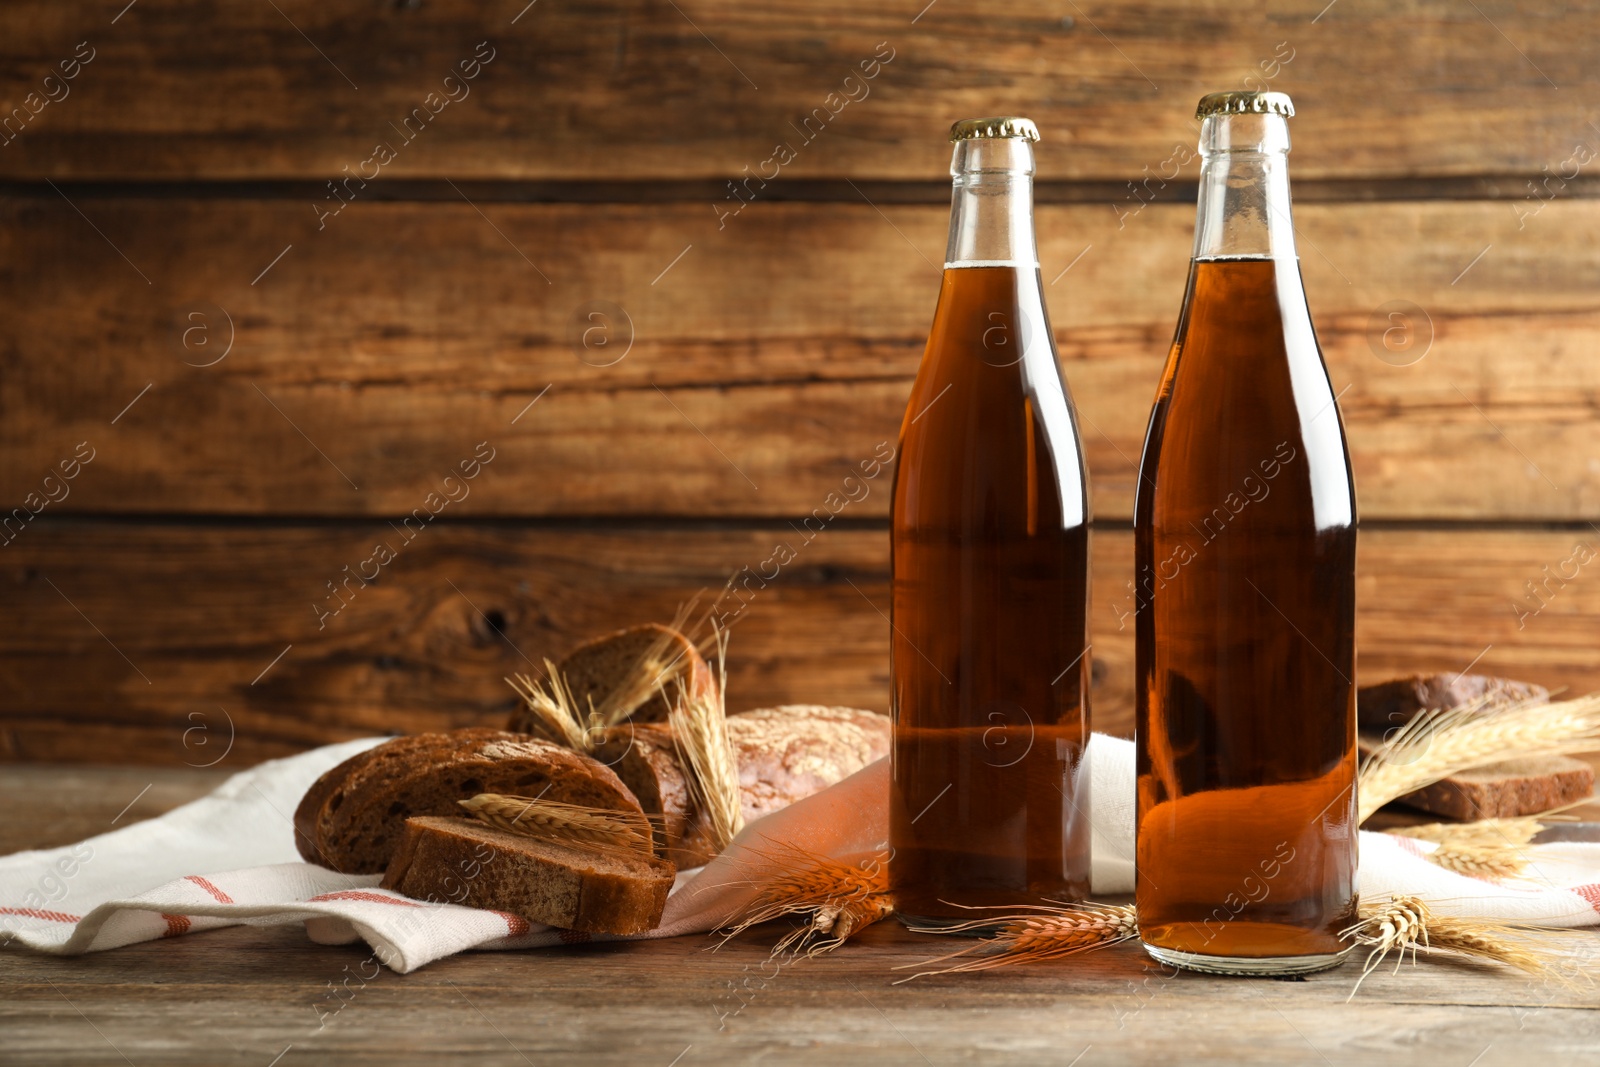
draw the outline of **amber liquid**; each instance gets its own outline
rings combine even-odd
[[[892,762],[890,878],[900,912],[911,917],[972,919],[981,915],[965,908],[1084,898],[1088,891],[1090,833],[1086,777],[1078,774],[1089,728],[1087,642],[1089,515],[1076,418],[1057,365],[1036,269],[967,267],[946,269],[935,320],[902,429],[893,503],[892,703],[895,720]]]
[[[1137,902],[1142,939],[1155,947],[1224,958],[1316,956],[1342,950],[1337,932],[1354,921],[1356,900],[1354,579],[1356,536],[1353,488],[1337,407],[1306,308],[1297,264],[1263,259],[1217,259],[1193,263],[1185,304],[1149,427],[1136,512],[1136,637],[1138,772]]]

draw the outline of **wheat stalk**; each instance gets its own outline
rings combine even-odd
[[[546,727],[555,740],[576,751],[588,753],[593,751],[603,734],[601,720],[592,707],[588,723],[583,722],[574,706],[575,702],[570,689],[554,663],[545,658],[548,681],[542,684],[521,673],[505,679],[523,699],[528,707]]]
[[[1080,904],[1039,905],[1025,908],[1022,913],[996,916],[944,927],[922,927],[909,923],[907,927],[917,932],[951,934],[999,926],[995,934],[958,951],[916,964],[904,965],[895,969],[959,961],[951,966],[922,970],[894,984],[927,975],[986,970],[998,967],[1056,959],[1116,944],[1139,935],[1134,905],[1105,905],[1085,902]]]
[[[651,855],[653,848],[649,822],[638,813],[588,807],[532,798],[485,793],[457,802],[484,823],[509,832],[571,844],[623,850]]]
[[[1509,923],[1436,916],[1422,899],[1412,896],[1401,896],[1378,902],[1362,902],[1359,921],[1341,932],[1340,937],[1369,950],[1367,959],[1350,997],[1391,952],[1398,952],[1397,967],[1403,962],[1408,949],[1415,960],[1419,951],[1440,952],[1504,964],[1540,977],[1571,985],[1573,980],[1552,967],[1564,954],[1539,943],[1539,937],[1549,937],[1550,932]]]
[[[1537,757],[1600,749],[1600,693],[1572,700],[1541,705],[1526,701],[1503,707],[1484,698],[1453,709],[1428,711],[1419,714],[1362,765],[1358,783],[1359,821],[1364,821],[1386,803],[1449,776],[1471,768],[1508,759]],[[1483,714],[1489,704],[1496,704],[1494,715]]]
[[[719,630],[717,677],[711,685],[703,689],[686,685],[677,679],[678,693],[669,714],[669,721],[680,759],[688,772],[688,784],[717,851],[721,851],[743,827],[742,799],[737,758],[727,728],[724,701],[726,681],[725,657],[727,645],[727,632]]]

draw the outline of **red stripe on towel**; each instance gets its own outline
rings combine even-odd
[[[508,928],[508,936],[517,937],[528,933],[530,929],[530,923],[523,917],[510,913],[495,911],[506,923]]]
[[[559,935],[561,942],[568,944],[577,944],[590,942],[593,938],[588,932],[571,930],[560,930]]]
[[[1403,851],[1418,858],[1426,858],[1426,854],[1416,839],[1404,835],[1392,834],[1390,836]]]
[[[16,915],[50,921],[69,923],[76,923],[80,921],[81,916],[52,911],[28,908],[16,908],[0,907],[0,914]]]
[[[1591,906],[1600,912],[1600,882],[1580,886],[1572,887],[1570,891],[1585,899]]]
[[[421,907],[422,905],[415,902],[375,893],[359,891],[336,891],[309,898],[309,902],[318,902],[338,900],[350,900],[380,903],[411,907]]]
[[[197,875],[188,875],[185,880],[192,882],[206,891],[220,903],[229,904],[235,903],[233,899],[207,879]]]
[[[187,933],[192,925],[189,917],[182,915],[176,915],[163,913],[161,917],[166,921],[166,930],[162,935],[163,939],[177,936]]]

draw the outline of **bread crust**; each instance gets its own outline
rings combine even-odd
[[[545,925],[593,933],[628,935],[643,933],[658,926],[676,874],[672,865],[647,854],[593,850],[503,831],[471,819],[455,817],[415,817],[407,820],[381,885],[414,898],[508,912]]]

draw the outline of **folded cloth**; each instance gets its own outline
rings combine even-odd
[[[62,848],[24,852],[0,859],[0,921],[6,942],[54,954],[77,954],[229,925],[272,925],[302,922],[313,941],[332,944],[366,941],[378,961],[402,974],[465,949],[520,949],[607,938],[545,928],[513,914],[412,900],[379,887],[376,875],[342,875],[300,861],[293,842],[292,814],[302,794],[323,772],[383,738],[330,746],[242,771],[212,793],[160,817]],[[726,925],[748,907],[766,878],[807,856],[855,860],[881,852],[887,836],[889,762],[882,759],[833,787],[750,824],[720,856],[698,870],[681,872],[654,938],[706,932]],[[1532,864],[1518,877],[1493,882],[1459,875],[1425,860],[1432,843],[1385,834],[1361,833],[1361,890],[1365,896],[1419,895],[1439,914],[1559,927],[1600,925],[1600,844],[1567,842],[1531,846]],[[1098,896],[1133,891],[1134,761],[1132,742],[1096,734],[1088,748],[1093,829],[1091,882]]]

